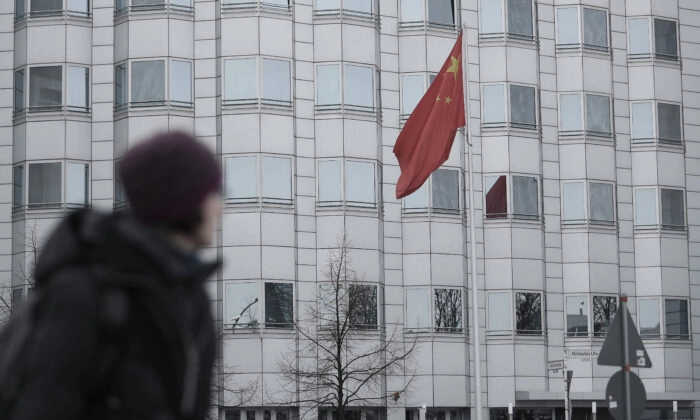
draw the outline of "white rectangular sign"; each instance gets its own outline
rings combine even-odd
[[[569,359],[588,360],[597,359],[598,355],[599,355],[599,351],[593,350],[577,350],[567,349],[567,358]]]
[[[547,364],[547,369],[551,371],[552,370],[556,371],[562,369],[564,369],[564,361],[562,360],[557,360],[555,361],[549,361]]]

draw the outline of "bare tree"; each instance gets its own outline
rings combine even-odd
[[[35,279],[35,271],[40,251],[40,246],[35,221],[33,224],[28,226],[28,231],[26,232],[24,246],[25,254],[29,253],[29,267],[27,267],[27,261],[19,266],[17,275],[24,287],[34,288]],[[13,298],[14,290],[11,284],[0,287],[0,326],[7,322],[12,312],[12,306],[18,304]]]
[[[377,285],[366,282],[349,265],[349,243],[346,236],[342,236],[335,247],[330,251],[323,281],[318,289],[316,304],[309,305],[304,314],[307,318],[299,321],[296,326],[301,338],[298,349],[278,362],[286,392],[296,396],[296,400],[290,402],[309,411],[323,407],[332,408],[337,415],[337,420],[346,420],[348,407],[384,405],[388,395],[384,384],[387,375],[402,375],[407,378],[401,386],[387,392],[396,399],[407,390],[413,378],[413,356],[417,341],[405,342],[401,340],[395,327],[389,334],[378,322]]]

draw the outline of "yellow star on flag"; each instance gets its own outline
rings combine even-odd
[[[452,100],[452,98],[448,97],[447,98],[446,96],[445,101],[446,104],[450,104]]]
[[[453,55],[451,58],[451,64],[449,68],[448,68],[446,72],[449,73],[453,73],[456,82],[457,73],[459,70],[459,63],[461,56],[461,55],[456,58]]]
[[[439,102],[440,100],[440,96],[438,95],[436,99],[436,102]]]

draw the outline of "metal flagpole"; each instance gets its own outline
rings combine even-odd
[[[462,25],[462,65],[463,87],[463,96],[465,115],[465,137],[468,155],[468,163],[469,191],[470,195],[469,202],[469,215],[468,217],[471,260],[472,286],[472,338],[474,361],[474,372],[475,412],[476,416],[475,420],[482,420],[482,414],[483,407],[482,403],[481,380],[480,334],[478,296],[478,288],[476,254],[475,208],[472,148],[468,132],[469,123],[468,116],[468,101],[467,94],[468,90],[467,79],[467,56],[466,39],[464,27]]]

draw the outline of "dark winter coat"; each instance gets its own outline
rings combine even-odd
[[[38,308],[38,318],[27,361],[27,378],[10,420],[75,420],[79,419],[162,420],[201,420],[208,408],[210,379],[215,352],[215,336],[209,301],[204,289],[204,281],[216,268],[216,264],[205,264],[175,248],[160,232],[139,224],[127,216],[99,215],[87,211],[71,215],[59,226],[44,248],[36,270],[36,287],[47,289]],[[126,326],[113,331],[101,321],[108,310],[101,301],[96,279],[105,277],[130,285],[119,304]],[[117,357],[105,357],[105,346],[118,335]]]

